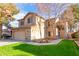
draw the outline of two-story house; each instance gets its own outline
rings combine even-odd
[[[66,8],[68,9],[64,11],[65,12],[61,14],[59,18],[58,16],[59,21],[57,21],[57,18],[51,18],[46,20],[42,17],[38,15],[35,13],[33,13],[31,12],[26,15],[25,16],[23,19],[19,20],[19,28],[12,29],[12,38],[16,40],[16,39],[19,40],[32,40],[36,39],[49,38],[53,39],[62,38],[67,38],[68,36],[70,25],[69,27],[70,21],[71,23],[73,19],[74,20],[73,8],[72,7],[68,7],[70,8]]]
[[[16,40],[16,39],[21,40],[32,40],[37,39],[44,38],[44,25],[45,19],[41,17],[34,13],[31,12],[27,14],[24,18],[19,21],[19,28],[12,29],[12,38]]]

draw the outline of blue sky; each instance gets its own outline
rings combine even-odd
[[[33,3],[19,3],[15,4],[16,6],[20,11],[17,15],[15,15],[13,16],[17,19],[15,21],[11,22],[11,25],[14,27],[18,27],[18,22],[16,21],[22,18],[29,12],[33,12],[37,13],[38,11],[37,10],[37,6]],[[51,5],[53,6],[51,8],[56,6],[57,8],[59,8],[60,10],[59,11],[57,11],[54,9],[51,16],[52,17],[56,14],[54,13],[61,11],[62,13],[64,9],[66,9],[69,4],[63,5],[62,8],[60,9],[59,6],[57,7],[56,5],[55,3]],[[44,16],[46,15],[42,15],[40,16]]]
[[[19,3],[15,5],[22,11],[20,12],[27,12],[25,11],[29,12],[32,11],[30,12],[35,12],[36,11],[36,7],[35,4],[27,3]]]
[[[16,6],[20,11],[17,15],[15,15],[17,19],[20,19],[24,17],[22,16],[24,16],[29,12],[36,12],[37,10],[35,9],[37,9],[35,5],[34,4],[24,3],[17,3]]]
[[[38,11],[37,11],[37,7],[36,4],[33,3],[17,3],[17,4],[15,4],[18,9],[21,11],[17,15],[15,15],[16,19],[20,19],[23,18],[23,16],[25,16],[28,12],[34,12],[37,13]],[[63,4],[62,8],[60,9],[60,7],[54,3],[52,3],[52,7],[51,8],[53,9],[52,13],[51,13],[52,15],[51,16],[55,15],[55,13],[59,12],[59,11],[63,11],[69,4],[66,4],[65,5]],[[57,11],[54,8],[56,6],[57,8],[59,8],[60,10],[59,11]],[[43,14],[38,14],[40,15],[43,16]],[[48,5],[50,5],[48,4]],[[53,8],[52,7],[53,7]]]
[[[16,7],[21,11],[16,15],[13,16],[17,19],[16,20],[11,22],[11,25],[14,27],[18,27],[18,21],[16,21],[22,18],[29,12],[36,12],[37,10],[36,6],[34,5],[36,4],[33,4],[29,3],[31,4],[27,3],[18,3],[14,5],[16,5]]]

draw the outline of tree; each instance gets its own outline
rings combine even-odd
[[[0,23],[4,23],[2,22],[6,23],[3,21],[11,20],[14,18],[12,16],[18,13],[19,11],[14,4],[8,3],[0,3],[0,19],[1,17],[0,21],[2,21]]]
[[[75,18],[75,22],[79,22],[79,4],[74,4],[72,5]]]
[[[67,7],[69,4],[65,4],[63,3],[63,4],[60,4],[60,3],[54,3],[52,4],[52,3],[38,3],[38,4],[36,4],[37,7],[38,8],[37,10],[39,11],[37,13],[41,13],[43,15],[43,14],[48,17],[45,17],[45,19],[50,19],[51,17],[54,14],[54,16],[56,18],[56,24],[58,22],[58,19],[60,17],[60,14],[61,14],[64,7]],[[39,29],[41,29],[40,25],[39,25]],[[40,30],[40,33],[41,33],[41,30]],[[40,35],[41,35],[41,34]]]
[[[46,16],[48,17],[46,18],[50,18],[54,13],[54,17],[59,17],[60,13],[61,14],[64,7],[66,8],[69,4],[67,4],[61,3],[63,4],[57,3],[40,3],[36,4],[36,5],[38,9],[37,8],[37,13],[44,14]]]
[[[70,29],[70,31],[73,31],[73,28],[75,28],[75,23],[78,22],[79,22],[79,4],[72,4],[70,7],[74,10],[69,11],[73,13],[73,17],[74,17],[72,20],[70,16],[68,16],[69,20],[68,21]]]
[[[15,19],[13,18],[13,15],[17,14],[19,11],[15,5],[11,3],[0,3],[0,31],[2,29],[2,24],[8,24],[8,22],[12,20]],[[1,32],[0,35],[1,35]],[[1,31],[2,32],[2,31]]]

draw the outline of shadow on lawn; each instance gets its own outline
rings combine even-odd
[[[21,44],[17,46],[15,46],[12,48],[23,51],[26,53],[28,53],[32,55],[39,56],[77,56],[78,55],[79,57],[79,47],[75,45],[76,44],[72,41],[64,41],[60,42],[60,43],[56,45],[52,45],[40,46],[33,45],[27,44]],[[24,55],[26,55],[25,53]],[[20,54],[20,56],[21,56],[21,55]]]
[[[53,48],[54,47],[52,51],[51,46],[48,45],[48,47],[46,46],[38,46],[25,44],[21,44],[17,46],[12,47],[15,49],[17,49],[25,52],[30,54],[34,56],[34,55],[37,56],[52,56],[53,50],[57,49],[56,48],[56,46],[55,48],[53,44]],[[24,55],[25,55],[25,54],[24,53]],[[21,55],[20,54],[20,56],[21,56]]]

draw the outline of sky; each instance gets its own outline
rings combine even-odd
[[[24,18],[22,17],[24,16],[29,12],[36,12],[37,10],[35,9],[37,9],[35,5],[36,4],[26,3],[17,3],[16,6],[20,11],[16,16],[17,20],[18,19]]]
[[[29,12],[36,12],[37,10],[35,9],[37,9],[35,5],[34,4],[24,3],[19,3],[15,4],[16,6],[20,11],[17,15],[14,15],[14,16],[16,20],[11,22],[10,24],[14,27],[18,27],[18,23],[19,24],[17,20],[21,19]]]
[[[10,24],[14,27],[18,27],[18,21],[16,21],[24,17],[28,12],[32,12],[37,13],[38,12],[36,4],[32,3],[16,3],[16,5],[15,3],[16,7],[21,11],[16,15],[13,16],[17,19],[16,20],[11,22]],[[69,4],[65,4],[64,6],[64,3],[61,9],[60,9],[60,7],[54,3],[52,3],[52,7],[50,8],[53,8],[53,12],[51,13],[51,17],[54,17],[56,12],[57,14],[59,11],[63,12],[63,9],[64,11],[67,7],[68,5],[69,7]],[[43,17],[47,15],[42,14],[38,14]],[[55,5],[57,9],[59,9],[61,10],[56,11],[55,9]],[[48,5],[49,5],[49,4],[48,3]]]

